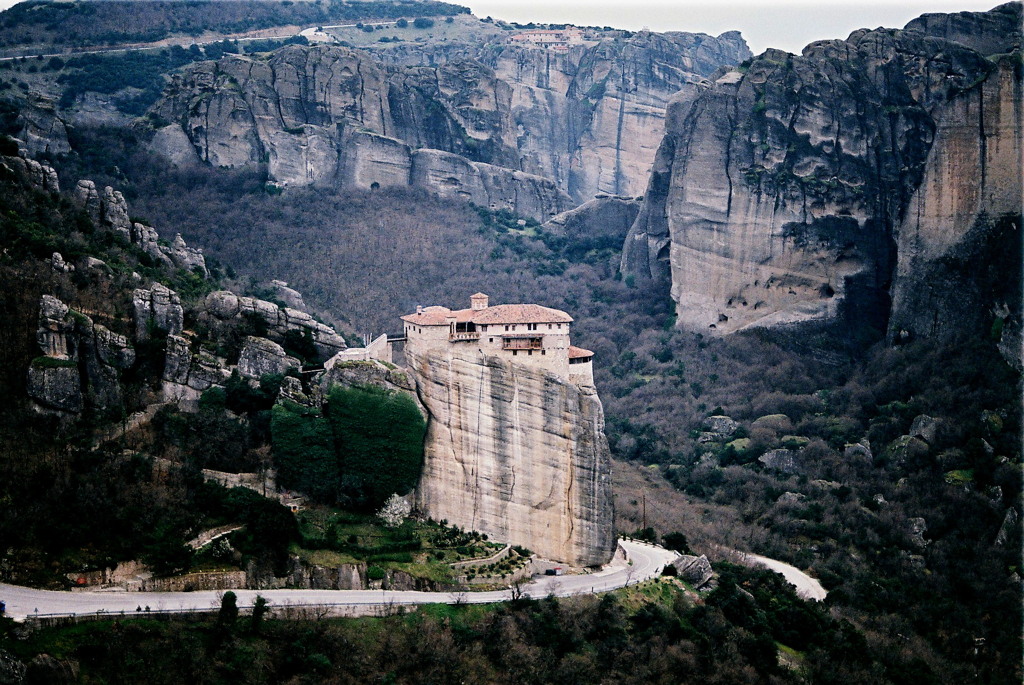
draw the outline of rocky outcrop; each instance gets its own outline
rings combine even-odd
[[[699,34],[641,34],[600,40],[562,55],[518,45],[474,46],[442,54],[431,66],[422,66],[428,47],[417,52],[415,65],[384,64],[371,54],[335,46],[289,46],[264,59],[230,55],[219,61],[193,65],[174,77],[154,111],[155,118],[169,123],[156,130],[152,146],[180,164],[198,161],[225,167],[265,164],[272,180],[280,185],[339,184],[360,187],[411,185],[443,195],[462,197],[495,209],[507,208],[542,221],[599,192],[635,195],[641,192],[660,137],[665,102],[683,84],[708,75],[724,63],[735,63],[749,56],[745,43],[735,32],[715,38]]]
[[[42,357],[32,361],[28,369],[27,392],[30,398],[43,408],[60,412],[75,413],[81,412],[84,406],[78,366],[75,362],[68,360],[59,360],[48,357]]]
[[[289,568],[287,578],[287,586],[291,588],[326,590],[361,590],[367,588],[367,565],[362,562],[328,567],[320,565],[306,563],[296,556],[290,556],[289,561]]]
[[[148,289],[141,288],[135,290],[133,294],[133,306],[136,340],[148,340],[155,328],[163,331],[170,335],[177,335],[182,332],[184,319],[184,311],[177,293],[159,283],[155,283]]]
[[[33,187],[44,192],[55,193],[59,192],[59,181],[56,171],[51,167],[28,158],[5,156],[0,159],[0,167],[9,170],[24,179]]]
[[[80,180],[73,193],[73,201],[90,215],[97,227],[111,231],[137,246],[157,262],[165,266],[171,266],[194,272],[206,278],[208,273],[202,251],[188,246],[178,233],[170,245],[161,244],[156,228],[131,220],[127,203],[122,193],[108,186],[100,192],[92,180]]]
[[[33,360],[28,371],[28,395],[39,405],[48,409],[71,413],[79,413],[86,405],[99,409],[115,408],[122,406],[121,374],[135,363],[135,350],[127,338],[93,322],[89,317],[74,311],[54,296],[42,295],[36,337],[39,349],[44,355]]]
[[[637,216],[641,204],[640,200],[633,198],[600,196],[573,209],[558,215],[543,224],[543,229],[547,234],[564,239],[565,250],[572,255],[582,256],[593,250],[612,249],[619,250]]]
[[[609,561],[615,548],[610,473],[610,455],[603,431],[603,410],[595,390],[574,385],[543,371],[468,352],[438,351],[414,354],[406,350],[422,403],[429,413],[424,468],[416,497],[418,506],[426,515],[490,535],[494,539],[525,545],[542,557],[580,566],[600,565]]]
[[[946,337],[953,330],[985,334],[994,331],[1010,361],[1021,368],[1021,211],[1022,105],[1023,99],[1020,56],[1000,58],[995,69],[977,84],[936,107],[933,114],[937,128],[922,180],[914,194],[896,234],[898,260],[892,293],[893,301],[889,329],[891,338]]]
[[[273,341],[261,337],[248,336],[245,340],[238,362],[237,369],[242,376],[254,379],[258,379],[267,374],[283,374],[289,369],[296,369],[301,367],[300,361],[287,355],[282,347]]]
[[[681,86],[708,76],[724,64],[737,64],[751,55],[740,35],[733,31],[717,37],[687,33],[655,33],[644,31],[629,35],[611,35],[571,48],[567,53],[555,53],[525,45],[507,44],[482,52],[479,57],[512,87],[512,105],[523,169],[552,178],[579,204],[601,193],[634,196],[643,194],[653,157],[662,137],[665,105]]]
[[[224,322],[236,322],[250,318],[258,319],[267,328],[267,336],[277,342],[281,342],[290,330],[309,337],[322,358],[326,359],[347,347],[343,337],[338,334],[333,328],[316,320],[308,313],[255,298],[236,295],[229,291],[216,291],[206,297],[201,317],[204,322],[216,326]]]
[[[191,401],[198,400],[202,392],[214,386],[223,386],[231,374],[226,361],[203,350],[193,351],[188,340],[180,336],[171,334],[167,336],[164,373],[162,377],[164,398],[168,401]]]
[[[745,67],[683,90],[669,106],[665,137],[654,165],[644,205],[624,247],[623,273],[662,284],[676,303],[679,324],[692,329],[728,334],[745,328],[816,324],[841,325],[846,332],[877,339],[887,328],[934,334],[933,320],[945,331],[986,318],[991,325],[994,308],[1003,303],[1011,321],[1019,311],[1019,277],[1005,279],[1017,300],[982,297],[977,289],[958,295],[966,278],[977,278],[977,258],[994,244],[1019,243],[1019,222],[999,225],[998,216],[1019,215],[1020,74],[1018,57],[995,63],[970,47],[1000,45],[998,52],[1011,52],[1019,41],[1019,31],[988,33],[994,14],[1012,14],[1020,24],[1020,5],[1014,2],[987,14],[958,14],[957,27],[970,23],[977,38],[955,42],[926,33],[937,19],[914,23],[906,30],[859,30],[845,40],[820,41],[807,46],[800,57],[769,49]],[[990,222],[970,233],[986,211]],[[1019,263],[1017,250],[1004,250],[1005,255]]]
[[[27,99],[17,103],[17,115],[14,121],[14,137],[19,141],[19,146],[27,156],[33,157],[43,154],[58,155],[70,152],[67,130],[63,120],[58,116],[54,103],[40,96],[30,94]]]

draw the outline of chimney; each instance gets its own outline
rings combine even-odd
[[[487,295],[482,293],[477,293],[471,296],[471,310],[475,311],[479,311],[487,308],[488,306],[489,299]]]
[[[423,310],[423,308],[421,305],[417,305],[416,308],[416,312],[417,314],[421,314]]]

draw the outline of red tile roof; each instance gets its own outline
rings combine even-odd
[[[569,323],[574,321],[569,315],[562,311],[533,304],[508,304],[491,306],[473,313],[472,321],[477,324],[508,324],[531,323]]]
[[[507,324],[540,323],[570,323],[574,320],[569,315],[562,311],[533,304],[508,304],[488,307],[480,310],[465,309],[452,311],[445,307],[437,306],[426,307],[421,312],[402,316],[401,319],[415,325],[428,326],[446,325],[446,320],[452,316],[460,323],[472,322],[476,324],[498,325]]]
[[[568,358],[573,359],[589,357],[593,357],[594,353],[592,351],[582,348],[570,345],[568,349]]]

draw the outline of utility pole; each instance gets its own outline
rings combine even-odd
[[[643,519],[642,529],[647,529],[646,506],[646,495],[644,492],[642,495],[642,521]]]

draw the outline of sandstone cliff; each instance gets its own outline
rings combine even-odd
[[[1019,292],[1014,304],[970,297],[972,314],[964,318],[964,298],[952,297],[949,260],[985,252],[962,244],[994,246],[991,230],[983,240],[970,231],[980,222],[1003,226],[1005,240],[1019,242],[1020,186],[1020,56],[989,57],[988,50],[1007,53],[1019,47],[1020,5],[1010,4],[987,13],[964,13],[947,22],[930,15],[901,30],[857,30],[848,39],[814,42],[799,56],[771,50],[713,82],[686,87],[670,104],[666,135],[655,162],[643,208],[625,244],[623,272],[670,287],[681,326],[727,334],[747,327],[814,323],[845,326],[848,331],[877,337],[891,324],[924,334],[936,331],[922,322],[940,320],[943,328],[991,324],[998,306],[1006,319],[1019,321]]]
[[[265,164],[272,180],[282,185],[345,184],[363,188],[412,185],[448,197],[461,197],[494,209],[508,209],[543,220],[601,192],[640,195],[662,131],[663,106],[678,88],[750,55],[745,44],[735,31],[716,38],[699,34],[641,32],[631,37],[594,41],[564,54],[510,44],[366,52],[334,46],[288,47],[264,58],[230,55],[218,61],[195,64],[174,77],[152,114],[159,123],[153,145],[178,165],[200,161],[226,167]]]
[[[600,565],[610,560],[615,545],[610,474],[610,455],[603,431],[603,410],[594,388],[576,386],[547,373],[479,355],[433,351],[421,356],[413,355],[408,359],[417,381],[419,397],[429,413],[424,470],[417,494],[418,506],[430,516],[510,542],[526,546],[544,557],[575,565]]]
[[[702,34],[680,33],[659,34],[643,31],[626,38],[614,37],[573,48],[564,55],[517,45],[504,45],[481,56],[513,90],[512,104],[525,169],[552,178],[580,204],[600,193],[638,196],[643,193],[654,156],[663,135],[664,109],[671,96],[686,84],[708,76],[725,64],[737,64],[751,55],[738,32],[727,32],[716,38]]]
[[[570,207],[570,200],[549,180],[519,171],[510,106],[510,88],[479,63],[466,61],[435,68],[388,68],[363,53],[340,47],[290,47],[263,58],[230,55],[219,61],[196,64],[174,78],[154,114],[169,123],[159,129],[153,143],[169,157],[182,162],[191,157],[216,166],[233,167],[265,163],[271,179],[281,185],[338,184],[367,188],[411,185],[446,196],[462,196],[484,206],[545,218]]]

